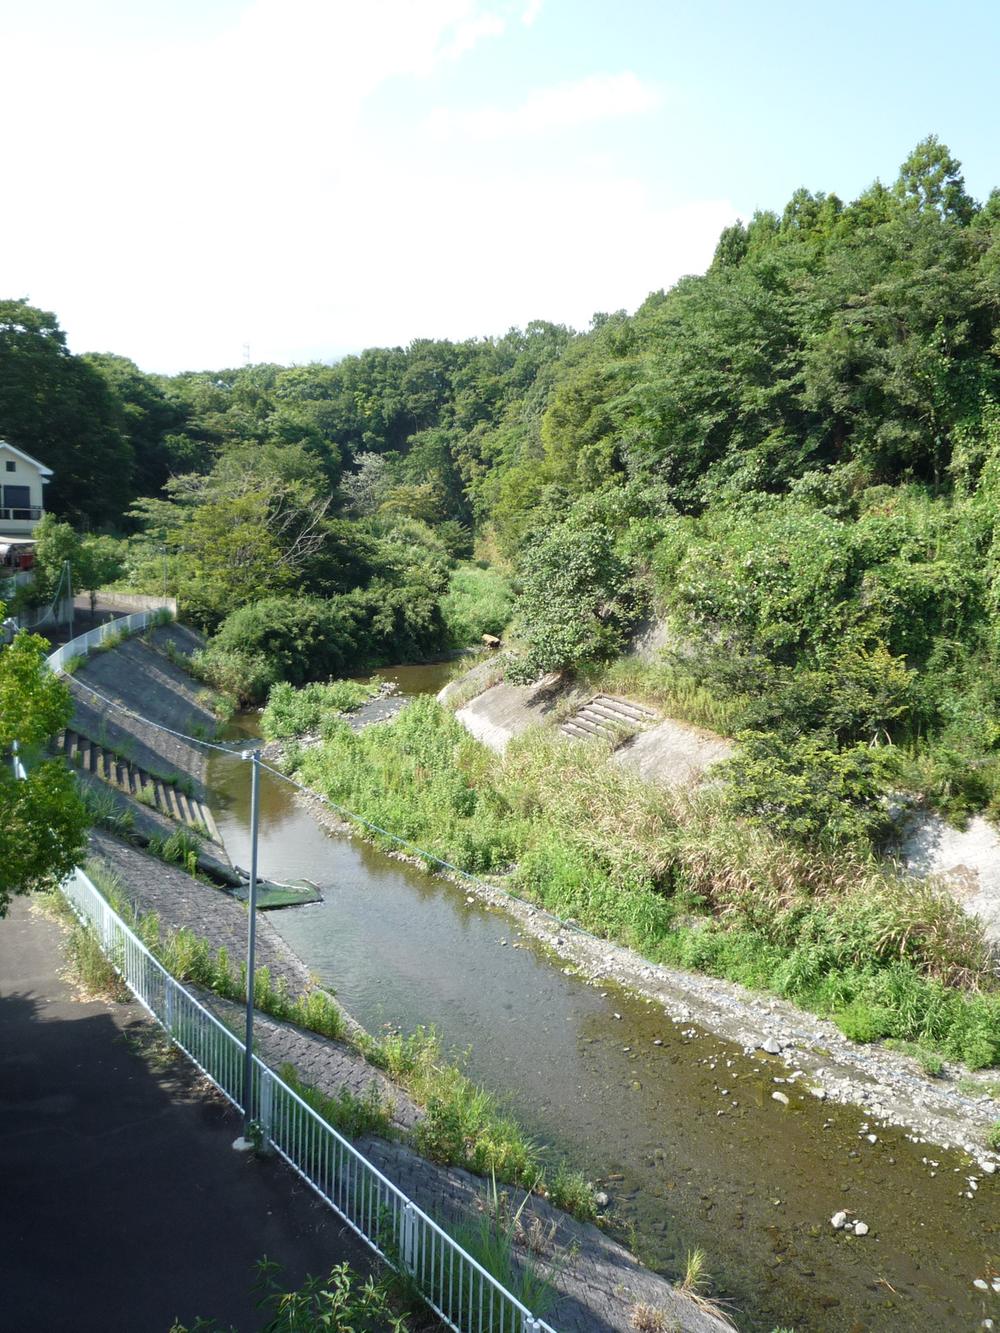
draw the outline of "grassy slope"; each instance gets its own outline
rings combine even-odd
[[[472,873],[505,875],[511,889],[661,962],[699,969],[788,997],[801,1005],[834,1017],[846,1034],[860,1041],[886,1037],[912,1041],[978,1068],[1000,1062],[1000,994],[977,928],[950,900],[858,856],[806,854],[731,818],[711,793],[694,796],[648,787],[599,758],[597,749],[571,747],[552,735],[537,731],[512,743],[502,761],[467,735],[451,715],[432,700],[420,699],[389,724],[353,736],[346,728],[332,728],[323,746],[290,756],[299,776],[332,799]]]

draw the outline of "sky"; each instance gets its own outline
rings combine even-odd
[[[1000,181],[996,64],[1000,43],[1000,7],[992,2],[709,0],[35,0],[0,0],[6,128],[0,143],[5,191],[0,219],[0,298],[23,298],[57,315],[73,351],[116,351],[152,373],[334,359],[368,346],[495,335],[538,318],[586,329],[594,312],[636,308],[648,294],[707,266],[721,228],[761,207],[779,210],[799,185],[852,198],[877,178],[890,183],[915,143],[935,132],[963,163],[967,187],[980,200]]]

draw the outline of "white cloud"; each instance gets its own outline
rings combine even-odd
[[[527,0],[526,4],[521,17],[522,23],[527,27],[533,26],[540,14],[544,0]]]
[[[465,139],[475,143],[536,136],[547,133],[569,130],[612,119],[648,113],[660,107],[663,101],[662,90],[627,71],[619,74],[595,74],[582,79],[531,92],[519,105],[507,108],[491,106],[464,111],[438,107],[428,118],[426,128],[438,140]]]
[[[379,138],[365,119],[366,101],[395,77],[432,78],[480,42],[532,40],[521,28],[525,0],[365,0],[364,5],[311,0],[256,0],[228,29],[183,40],[81,46],[22,32],[4,46],[7,107],[23,108],[2,149],[7,205],[0,220],[0,296],[22,295],[57,314],[75,351],[112,350],[131,356],[146,369],[163,371],[237,364],[249,342],[253,359],[303,359],[426,335],[458,337],[492,333],[539,316],[585,326],[593,310],[635,306],[646,293],[708,263],[718,232],[735,214],[726,201],[671,208],[604,159],[554,173],[513,166],[501,177],[489,162],[452,162],[446,147],[417,144],[402,131]],[[633,75],[602,75],[534,93],[511,110],[489,109],[449,122],[463,137],[534,134],[650,110],[660,95]]]

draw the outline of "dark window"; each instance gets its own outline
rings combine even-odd
[[[30,507],[30,488],[26,486],[3,485],[3,506],[8,512],[6,516],[10,519],[31,519],[32,515]]]
[[[16,463],[13,461],[6,461],[6,472],[12,472],[16,471]]]

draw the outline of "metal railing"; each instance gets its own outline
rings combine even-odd
[[[44,511],[41,506],[0,506],[0,520],[9,521],[37,522],[42,518]]]
[[[346,1140],[265,1064],[254,1055],[250,1101],[262,1137],[379,1256],[414,1279],[428,1304],[455,1333],[556,1333],[539,1319]],[[62,889],[79,917],[94,928],[103,949],[131,991],[169,1036],[234,1105],[243,1110],[245,1045],[167,972],[103,897],[87,875],[78,868]]]
[[[158,621],[165,614],[173,616],[170,607],[162,607],[139,612],[107,622],[69,641],[46,658],[49,667],[54,671],[59,671],[74,657],[83,656],[91,650],[113,637],[126,637],[139,631]]]

